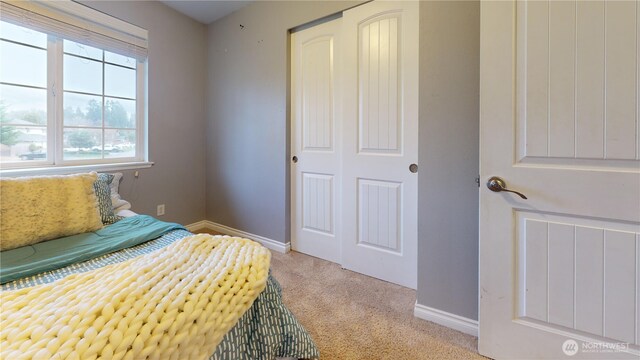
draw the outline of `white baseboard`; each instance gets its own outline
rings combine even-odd
[[[198,222],[187,225],[185,225],[185,228],[191,232],[197,231],[198,230],[207,229],[207,221],[205,220],[201,220],[203,221],[198,221]]]
[[[457,315],[416,303],[414,309],[414,316],[424,320],[430,321],[477,337],[478,335],[478,321],[470,319]]]
[[[290,243],[285,244],[268,238],[233,228],[207,220],[203,220],[195,223],[184,226],[190,231],[193,231],[207,229],[233,236],[247,238],[258,242],[270,249],[282,253],[288,253],[290,250]]]

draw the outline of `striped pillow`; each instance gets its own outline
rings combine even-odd
[[[112,174],[100,173],[94,183],[94,188],[97,199],[98,208],[101,216],[102,224],[107,225],[112,224],[122,219],[122,217],[115,215],[113,209],[112,205],[110,185],[115,177]]]

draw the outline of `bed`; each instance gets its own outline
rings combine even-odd
[[[175,253],[186,242],[205,235],[195,236],[179,224],[162,222],[149,216],[135,214],[126,208],[116,212],[120,217],[115,223],[94,231],[55,239],[0,252],[0,275],[2,294],[11,294],[21,292],[26,297],[31,292],[46,286],[58,286],[81,276],[86,276],[121,265],[132,264],[169,249]],[[282,302],[280,285],[269,271],[266,283],[255,299],[218,343],[213,353],[200,358],[243,360],[273,359],[283,357],[305,359],[319,358],[319,353],[312,339]],[[0,324],[0,339],[7,345],[11,337],[16,338],[19,331]],[[242,241],[227,237],[210,237],[201,241]],[[3,308],[3,321],[10,317]],[[32,351],[29,357],[37,358]],[[7,358],[7,352],[0,357]]]

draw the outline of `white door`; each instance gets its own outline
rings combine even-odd
[[[481,4],[481,108],[480,274],[479,350],[485,356],[498,359],[553,358],[638,359],[640,320],[640,233],[640,159],[638,111],[638,70],[640,8],[636,2],[568,1],[556,2],[534,1],[524,2],[488,1]],[[528,199],[506,192],[492,192],[484,184],[493,176],[502,177],[508,189],[522,192]]]
[[[292,245],[294,250],[334,262],[340,262],[340,249],[337,233],[340,218],[338,212],[340,208],[339,187],[339,152],[340,146],[337,135],[339,130],[339,90],[336,85],[338,77],[336,59],[338,55],[338,41],[340,28],[340,18],[292,34],[291,39],[292,69],[292,123],[291,127],[292,147],[291,189],[292,215],[291,225]]]
[[[344,95],[343,100],[343,197],[342,265],[348,269],[412,288],[417,288],[417,174],[410,171],[410,164],[417,164],[418,142],[418,2],[379,2],[375,1],[346,11],[343,15]]]

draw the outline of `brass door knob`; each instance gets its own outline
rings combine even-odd
[[[505,181],[499,177],[495,176],[493,176],[488,180],[487,185],[487,186],[491,191],[496,192],[510,192],[518,195],[523,199],[527,199],[527,197],[523,194],[517,191],[515,191],[507,189]]]

